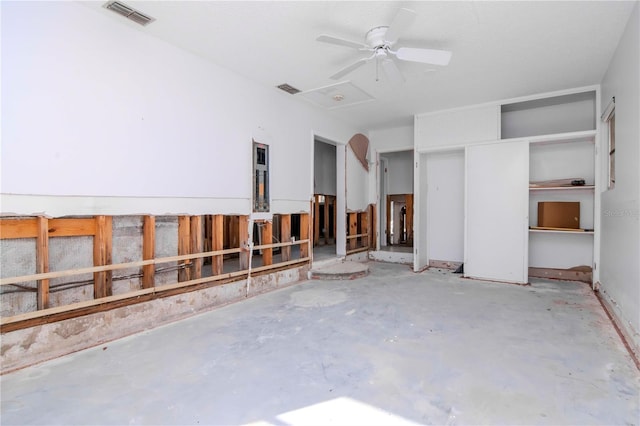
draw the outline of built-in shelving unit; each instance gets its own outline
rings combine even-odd
[[[529,201],[528,264],[530,269],[568,269],[580,266],[594,267],[594,236],[597,232],[595,216],[596,178],[596,154],[597,122],[595,113],[596,91],[588,91],[547,98],[530,100],[501,106],[501,138],[526,139],[529,143],[529,183],[548,181],[579,179],[584,180],[584,185],[574,186],[529,186]],[[539,202],[578,202],[580,206],[580,229],[538,229],[538,206]]]

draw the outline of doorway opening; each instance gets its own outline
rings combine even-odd
[[[411,252],[413,245],[413,194],[396,194],[392,195],[387,195],[386,203],[387,207],[386,227],[385,232],[387,238],[385,250],[390,251]]]
[[[414,218],[413,173],[413,150],[381,153],[379,157],[379,225],[379,250],[406,253],[413,253],[414,232],[413,228]]]
[[[335,258],[337,254],[338,226],[337,214],[338,210],[337,173],[337,146],[316,137],[314,141],[314,164],[313,171],[314,181],[312,207],[312,215],[313,261]]]

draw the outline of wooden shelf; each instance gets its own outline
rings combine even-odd
[[[595,231],[588,231],[581,229],[571,230],[549,229],[541,229],[529,228],[529,232],[534,233],[539,233],[562,234],[572,234],[583,235],[581,234],[593,235]]]
[[[530,186],[529,189],[531,191],[572,191],[587,190],[591,191],[595,189],[595,185],[583,185],[579,186],[570,186],[538,187],[534,187]]]

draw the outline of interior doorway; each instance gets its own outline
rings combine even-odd
[[[379,236],[379,250],[386,251],[393,251],[410,253],[413,249],[414,235],[413,225],[414,221],[413,172],[413,150],[379,153]]]
[[[314,160],[313,175],[314,179],[312,209],[312,215],[313,261],[319,261],[337,257],[338,227],[338,218],[337,149],[336,145],[315,137],[314,142]]]
[[[387,246],[401,246],[412,247],[413,243],[413,194],[398,194],[387,196],[387,221],[386,226]]]

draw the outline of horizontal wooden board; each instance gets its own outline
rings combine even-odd
[[[37,236],[37,219],[33,218],[31,219],[0,219],[0,239],[34,238]]]
[[[49,237],[89,236],[95,235],[95,219],[91,218],[83,218],[79,219],[71,218],[64,218],[62,219],[49,219],[47,225]],[[0,219],[0,239],[37,238],[37,218],[30,218],[28,219]]]
[[[96,231],[95,219],[91,218],[84,218],[82,219],[52,219],[48,221],[48,227],[49,237],[87,236],[94,236]]]

